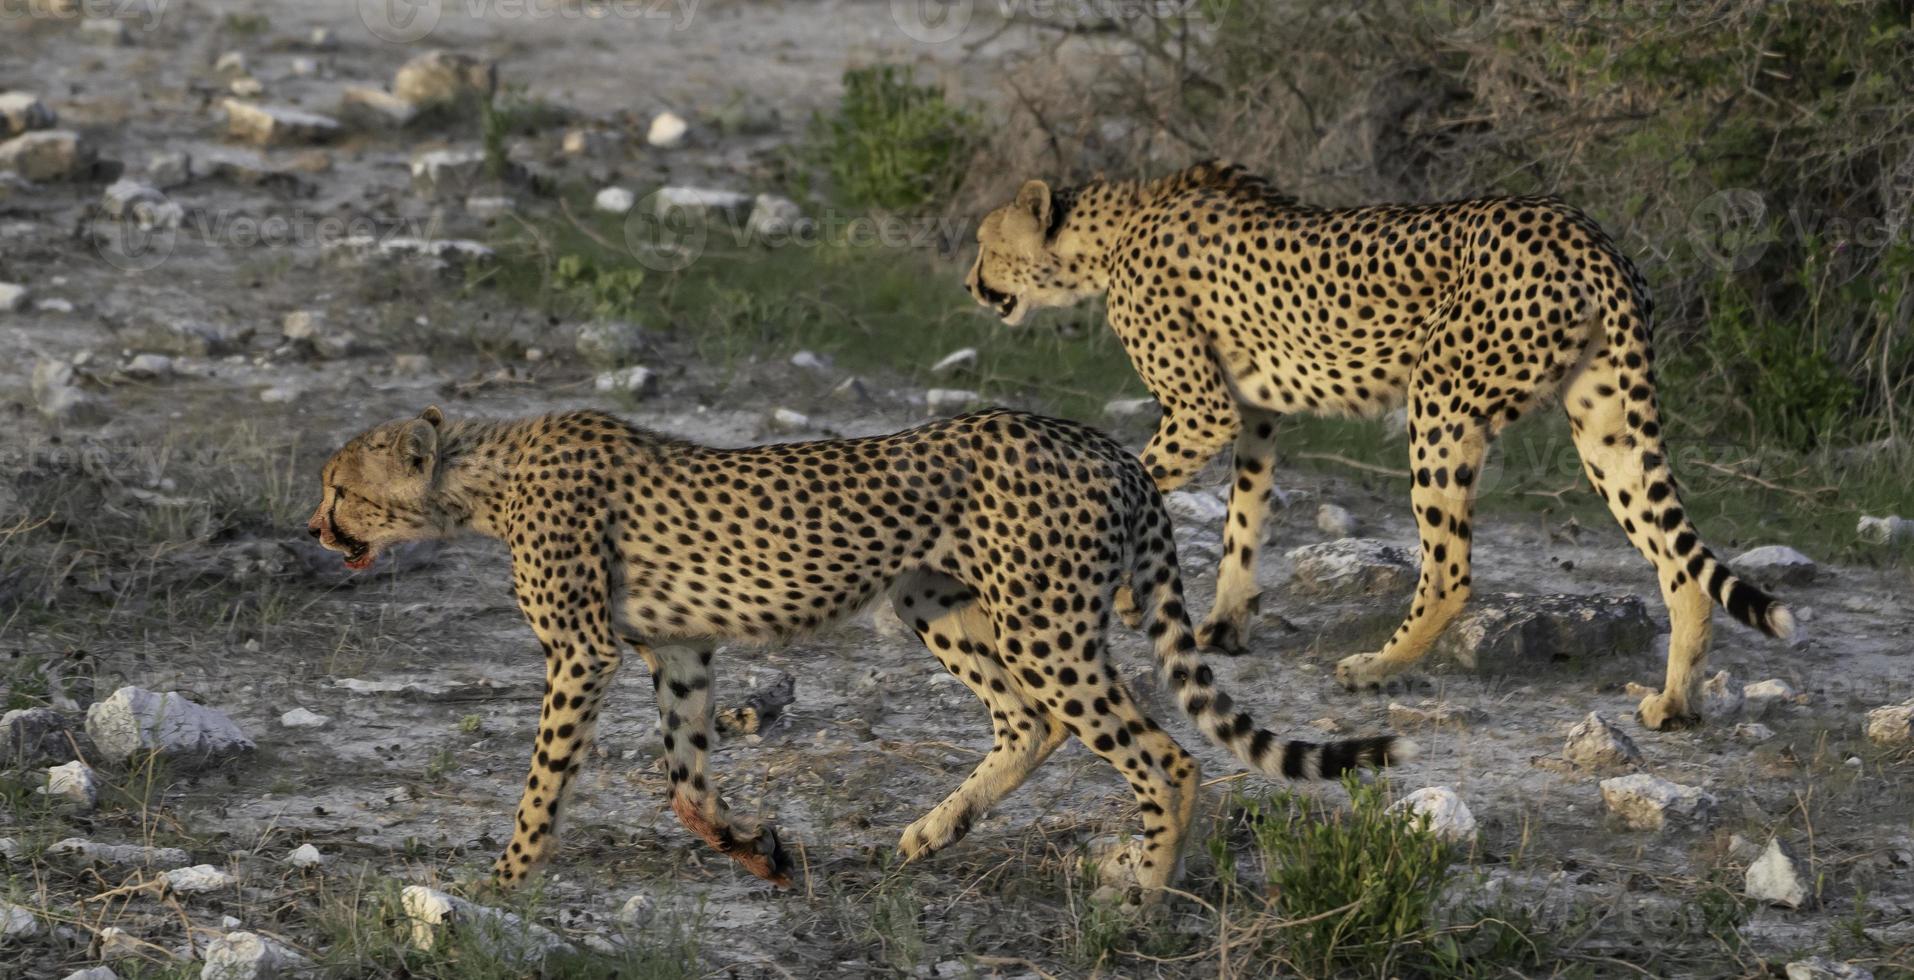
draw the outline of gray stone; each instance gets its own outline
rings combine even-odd
[[[594,386],[597,391],[605,393],[622,393],[639,397],[650,395],[656,390],[658,378],[655,372],[647,367],[632,365],[599,374],[594,381]]]
[[[1814,561],[1798,551],[1782,545],[1768,545],[1751,549],[1733,560],[1730,564],[1736,574],[1767,587],[1809,584],[1817,575],[1818,567]]]
[[[772,244],[777,244],[807,229],[810,224],[797,203],[787,198],[769,194],[759,194],[755,199],[746,224],[747,233],[754,239]]]
[[[830,370],[830,364],[828,360],[809,350],[800,350],[791,356],[789,362],[792,366],[816,372],[824,372]]]
[[[1717,800],[1706,791],[1642,773],[1603,779],[1600,787],[1606,806],[1629,828],[1639,830],[1660,830],[1668,826],[1702,823],[1713,817]]]
[[[222,103],[227,116],[229,138],[263,147],[275,147],[310,144],[326,141],[338,135],[342,128],[332,117],[284,106],[268,106],[237,98],[228,98]]]
[[[1353,598],[1405,593],[1413,587],[1417,576],[1417,561],[1414,551],[1374,539],[1346,538],[1335,541],[1296,548],[1287,553],[1294,566],[1293,589],[1303,595],[1322,598]]]
[[[618,914],[618,921],[625,926],[635,928],[645,926],[653,917],[656,910],[656,903],[649,895],[642,893],[632,895],[622,906]]]
[[[103,213],[116,220],[133,223],[142,229],[177,229],[183,222],[185,213],[182,206],[167,199],[163,193],[150,185],[128,178],[122,178],[109,185],[103,192],[100,205]]]
[[[46,855],[58,858],[72,858],[87,862],[124,866],[157,867],[181,866],[191,860],[187,851],[176,848],[129,845],[102,844],[78,838],[69,838],[48,846]]]
[[[1864,542],[1880,544],[1914,540],[1914,521],[1893,515],[1881,517],[1861,516],[1857,526],[1857,534]],[[0,160],[0,169],[5,165]]]
[[[1187,490],[1176,490],[1164,495],[1165,506],[1179,529],[1206,528],[1220,524],[1226,517],[1227,505],[1213,494]]]
[[[36,406],[43,416],[53,421],[85,424],[99,421],[103,414],[96,399],[79,388],[74,382],[76,377],[73,365],[63,360],[42,358],[36,361],[29,388]]]
[[[1112,419],[1127,420],[1141,417],[1156,409],[1157,405],[1155,398],[1114,399],[1104,405],[1104,414]]]
[[[253,327],[245,325],[189,320],[168,317],[145,319],[120,335],[120,343],[131,350],[191,357],[216,357],[240,352],[253,336]]]
[[[1746,685],[1742,690],[1744,700],[1743,713],[1752,718],[1760,718],[1782,705],[1796,702],[1800,696],[1790,683],[1777,678]]]
[[[1811,900],[1813,891],[1808,875],[1791,847],[1778,837],[1770,840],[1765,850],[1747,869],[1745,875],[1745,894],[1757,900],[1790,908],[1800,908]]]
[[[0,171],[9,171],[26,180],[35,182],[68,180],[84,178],[92,169],[94,158],[92,151],[74,131],[59,129],[48,129],[28,132],[0,143]]]
[[[414,57],[398,70],[394,78],[392,90],[395,96],[419,109],[474,106],[492,97],[497,87],[497,69],[494,63],[468,55],[440,50],[431,50]]]
[[[674,148],[682,143],[688,131],[688,123],[680,116],[668,110],[656,115],[648,126],[646,141],[649,145],[660,148]]]
[[[729,190],[683,186],[666,186],[651,195],[655,214],[662,219],[677,215],[703,219],[730,218],[742,218],[754,201],[753,196]]]
[[[512,197],[496,195],[474,195],[468,197],[465,202],[466,213],[477,220],[492,221],[514,212],[517,204]]]
[[[103,966],[96,966],[75,971],[65,976],[61,980],[120,980],[119,976],[111,968]]]
[[[787,434],[805,431],[812,428],[812,421],[807,415],[787,408],[780,407],[773,410],[769,419],[770,426],[773,431]]]
[[[19,311],[25,304],[29,294],[28,290],[22,285],[10,283],[0,283],[0,313],[11,313]]]
[[[925,392],[925,404],[930,414],[943,415],[963,411],[977,406],[982,400],[980,393],[970,390],[933,388]]]
[[[123,371],[126,376],[138,380],[156,380],[166,378],[174,372],[174,364],[172,358],[166,355],[148,352],[137,354],[129,360]]]
[[[192,156],[184,151],[157,151],[149,156],[145,170],[145,177],[148,183],[162,190],[184,185],[192,179]]]
[[[1635,767],[1642,762],[1641,753],[1630,737],[1598,712],[1591,712],[1570,730],[1563,752],[1564,759],[1579,767],[1595,771]]]
[[[174,766],[187,768],[209,764],[253,751],[257,747],[225,713],[199,705],[175,692],[157,693],[129,685],[88,708],[86,730],[104,758],[120,763],[146,753],[155,753]]]
[[[30,938],[40,935],[44,930],[44,925],[33,911],[25,907],[0,899],[0,939],[11,940],[18,940]]]
[[[162,873],[170,890],[182,894],[199,894],[228,889],[234,886],[237,880],[230,874],[209,864],[171,869]]]
[[[1631,594],[1589,595],[1534,594],[1479,595],[1435,643],[1434,652],[1470,669],[1489,671],[1522,671],[1550,661],[1593,660],[1611,662],[1618,656],[1635,656],[1648,651],[1656,631],[1642,598]],[[1404,587],[1415,579],[1411,569],[1404,578]]]
[[[494,250],[479,242],[461,239],[430,239],[407,236],[381,237],[370,235],[345,236],[325,243],[325,251],[336,258],[354,262],[419,262],[433,268],[454,269],[492,262],[496,257]]]
[[[325,857],[312,843],[305,843],[289,852],[285,859],[286,863],[294,867],[304,869],[315,869],[323,866],[326,861]]]
[[[1428,700],[1414,706],[1391,702],[1388,707],[1388,719],[1392,726],[1402,728],[1430,726],[1443,726],[1466,727],[1486,721],[1489,717],[1487,712],[1475,707]]]
[[[978,361],[978,351],[974,348],[963,348],[952,352],[941,359],[931,367],[931,374],[945,376],[974,371]]]
[[[331,722],[331,718],[311,711],[302,707],[297,707],[287,711],[280,716],[280,722],[283,727],[297,729],[314,729],[323,728]]]
[[[312,965],[308,959],[295,951],[271,939],[251,932],[234,931],[215,939],[205,948],[201,980],[275,980],[305,973]]]
[[[628,364],[643,354],[646,346],[645,332],[638,326],[626,321],[597,321],[581,325],[577,331],[574,346],[577,353],[591,364],[608,367],[616,367]]]
[[[1759,744],[1773,739],[1776,733],[1768,726],[1759,722],[1744,722],[1736,725],[1731,734],[1736,741],[1745,744]]]
[[[609,155],[622,148],[626,142],[625,134],[615,130],[584,128],[574,128],[566,131],[561,140],[561,153],[567,156],[580,157],[592,157]]]
[[[1882,745],[1902,745],[1914,740],[1914,698],[1898,705],[1884,706],[1870,710],[1866,717],[1866,734],[1869,739]]]
[[[75,758],[70,725],[64,716],[48,707],[10,710],[0,717],[0,747],[4,747],[4,754],[0,756],[0,768],[33,768],[67,762]]]
[[[1874,980],[1874,974],[1865,968],[1817,956],[1806,959],[1787,963],[1785,969],[1788,980]]]
[[[488,156],[481,150],[471,149],[458,150],[440,149],[418,153],[411,159],[410,170],[414,188],[419,193],[430,196],[465,196],[484,179]]]
[[[1745,703],[1745,696],[1742,685],[1726,670],[1717,672],[1706,680],[1701,687],[1701,702],[1700,707],[1702,718],[1723,719],[1739,716]]]
[[[0,92],[0,138],[9,138],[29,131],[53,128],[58,122],[57,114],[32,93],[17,91]]]

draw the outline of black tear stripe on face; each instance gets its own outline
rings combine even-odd
[[[327,518],[328,529],[336,541],[348,548],[348,558],[363,555],[370,546],[342,530],[336,519],[336,511],[344,492],[340,488],[334,487],[334,499],[332,507],[328,509]]]
[[[977,279],[978,291],[983,300],[991,306],[1001,310],[1007,306],[1015,297],[992,288],[985,282],[980,269]]]

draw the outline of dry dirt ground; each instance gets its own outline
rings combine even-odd
[[[208,941],[228,915],[354,974],[393,960],[344,956],[337,912],[404,884],[471,878],[504,835],[536,722],[541,663],[512,602],[504,552],[484,541],[457,542],[401,570],[348,579],[294,551],[325,453],[359,428],[439,402],[452,414],[508,415],[584,405],[617,409],[659,430],[716,443],[886,431],[925,417],[917,394],[875,377],[870,405],[833,397],[840,376],[788,367],[783,353],[722,365],[696,363],[666,340],[647,359],[665,374],[659,392],[640,403],[598,392],[570,349],[573,328],[430,272],[338,264],[304,228],[327,216],[483,238],[481,222],[412,193],[406,162],[440,136],[378,134],[264,157],[271,179],[201,176],[168,192],[191,213],[230,223],[179,234],[163,263],[128,272],[93,247],[100,182],[55,182],[0,197],[0,279],[31,289],[25,309],[0,316],[1,528],[38,520],[78,493],[112,538],[73,524],[58,568],[1,562],[0,653],[11,666],[9,707],[107,694],[123,684],[180,692],[233,715],[259,750],[208,772],[156,774],[102,769],[118,791],[92,816],[19,800],[0,828],[27,850],[7,866],[10,901],[51,914],[61,929],[0,947],[9,975],[55,976],[100,961],[99,929],[115,925],[153,945],[118,970],[193,975],[161,952]],[[1253,655],[1217,664],[1220,680],[1254,711],[1294,735],[1393,728],[1388,705],[1433,700],[1478,713],[1418,728],[1426,757],[1387,778],[1393,792],[1453,786],[1481,825],[1456,893],[1491,908],[1532,912],[1529,928],[1565,943],[1541,973],[1760,975],[1813,951],[1892,973],[1914,945],[1914,795],[1906,755],[1867,743],[1863,711],[1914,694],[1914,585],[1906,569],[1823,568],[1814,583],[1786,588],[1808,630],[1790,647],[1720,622],[1714,662],[1744,681],[1783,678],[1803,695],[1762,718],[1774,737],[1747,745],[1728,718],[1690,732],[1642,732],[1622,684],[1660,680],[1654,650],[1531,660],[1492,676],[1434,663],[1403,692],[1349,695],[1330,679],[1335,659],[1368,646],[1406,601],[1399,593],[1322,603],[1287,588],[1286,548],[1319,542],[1317,503],[1339,502],[1377,539],[1413,544],[1402,488],[1386,478],[1288,473],[1261,576],[1272,587]],[[1071,746],[949,853],[907,870],[890,863],[895,834],[957,783],[990,742],[983,709],[908,637],[869,616],[782,649],[724,651],[721,703],[793,674],[797,696],[781,719],[715,754],[735,808],[771,815],[798,848],[805,875],[795,890],[778,893],[695,845],[667,812],[648,684],[624,678],[534,915],[576,937],[605,932],[629,895],[657,900],[650,942],[695,946],[696,976],[1216,974],[1214,916],[1176,901],[1147,937],[1193,959],[1140,958],[1141,931],[1095,945],[1078,862],[1095,842],[1135,828],[1130,794],[1102,762]],[[698,136],[681,152],[635,152],[618,164],[628,184],[708,180],[751,189],[768,153],[831,98],[844,65],[881,58],[919,62],[961,83],[986,76],[990,56],[912,43],[876,3],[705,3],[682,31],[668,19],[470,16],[453,9],[427,43],[499,59],[507,83],[593,119],[646,121],[656,109],[711,113],[737,93],[782,115],[771,132],[733,142]],[[33,89],[106,157],[138,176],[154,152],[184,150],[201,162],[247,152],[222,139],[220,53],[243,50],[271,100],[329,112],[342,85],[384,81],[414,51],[369,37],[350,5],[276,2],[237,5],[173,2],[121,47],[87,41],[70,21],[0,21],[0,89]],[[1477,547],[1479,592],[1655,595],[1650,571],[1609,525],[1574,529],[1530,516],[1483,520]],[[1715,794],[1714,819],[1657,833],[1626,831],[1607,815],[1595,776],[1553,765],[1568,727],[1599,710],[1634,737],[1650,772]],[[33,849],[69,836],[178,844],[242,877],[241,889],[167,903],[148,893],[91,901],[137,873],[67,866]],[[1737,833],[1759,845],[1779,833],[1810,863],[1819,902],[1800,912],[1743,904]],[[36,362],[79,358],[92,410],[60,423],[42,417],[29,387]],[[280,337],[283,315],[319,309],[360,339],[350,356],[318,359]],[[1198,608],[1206,605],[1217,527],[1181,528]],[[1237,769],[1158,702],[1154,713],[1221,779]],[[483,328],[549,352],[535,362],[462,340]],[[175,356],[170,375],[130,380],[119,369],[146,350]],[[288,871],[279,859],[303,842],[327,855],[324,872]],[[242,221],[293,218],[290,240],[251,241]],[[1125,637],[1119,655],[1146,688],[1147,648]],[[808,415],[807,431],[772,434],[774,408]],[[1263,788],[1245,777],[1213,786],[1212,804]],[[296,706],[331,717],[319,730],[281,726]],[[332,29],[336,48],[307,50],[313,27]],[[1119,433],[1140,446],[1146,423],[1129,421]]]

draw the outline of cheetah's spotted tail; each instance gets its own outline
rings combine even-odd
[[[1135,559],[1131,585],[1173,696],[1203,734],[1264,775],[1293,779],[1338,778],[1347,771],[1404,762],[1414,758],[1420,750],[1412,740],[1388,735],[1319,743],[1283,739],[1258,724],[1247,712],[1237,710],[1230,695],[1215,686],[1212,669],[1201,660],[1184,604],[1183,591],[1169,520],[1159,499],[1147,526],[1135,528]]]
[[[1789,608],[1768,593],[1733,574],[1702,541],[1698,531],[1684,511],[1660,434],[1658,405],[1652,384],[1637,384],[1619,394],[1627,400],[1628,418],[1641,459],[1645,511],[1639,516],[1661,532],[1663,543],[1688,577],[1702,586],[1713,601],[1740,622],[1771,637],[1787,640],[1796,633],[1796,619]],[[1621,314],[1611,311],[1610,345],[1620,339],[1622,363],[1645,372],[1653,369],[1646,329],[1649,313],[1648,304],[1638,299],[1633,310]],[[1635,296],[1645,297],[1645,290],[1636,284]],[[1626,322],[1628,312],[1639,318],[1634,323]]]

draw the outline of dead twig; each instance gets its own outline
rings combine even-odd
[[[1411,474],[1405,470],[1399,470],[1365,462],[1335,453],[1305,452],[1294,454],[1294,458],[1333,463],[1361,471],[1397,478],[1408,478]]]

